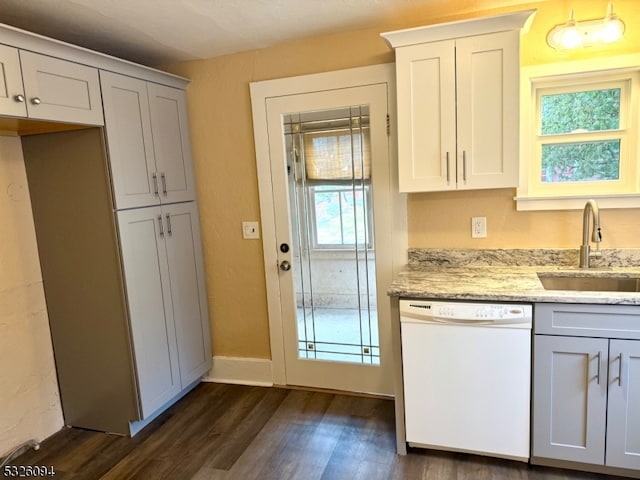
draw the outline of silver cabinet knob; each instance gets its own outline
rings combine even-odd
[[[16,102],[23,103],[25,102],[25,98],[24,95],[20,94],[18,94],[14,96],[14,99]]]
[[[286,261],[281,262],[280,265],[280,269],[283,271],[289,271],[291,268],[291,266],[289,262],[285,260]]]
[[[31,103],[35,105],[37,105],[41,104],[41,101],[39,97],[34,97],[31,99]]]

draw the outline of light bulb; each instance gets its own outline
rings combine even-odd
[[[576,48],[582,45],[582,35],[580,31],[574,26],[567,26],[560,32],[559,39],[559,44],[561,48],[568,49]]]

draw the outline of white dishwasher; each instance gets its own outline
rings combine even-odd
[[[406,433],[406,440],[411,446],[463,452],[527,461],[530,454],[530,382],[532,305],[413,300],[400,300],[400,309]]]

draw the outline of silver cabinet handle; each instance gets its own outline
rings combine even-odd
[[[23,103],[25,102],[25,98],[24,95],[20,94],[18,94],[14,96],[14,100],[19,103]]]
[[[163,192],[164,196],[167,196],[167,188],[166,177],[164,172],[161,172],[161,179],[163,188]]]
[[[291,268],[291,266],[289,262],[285,260],[280,263],[280,269],[283,271],[289,271]]]
[[[463,150],[463,179],[464,183],[466,183],[467,177],[467,167],[466,154],[466,150]]]
[[[158,183],[157,174],[156,172],[153,172],[152,177],[154,184],[154,194],[155,196],[159,196],[159,187]]]
[[[597,356],[596,356],[598,360],[597,367],[597,382],[598,386],[600,384],[601,370],[601,352],[598,352]]]
[[[41,101],[39,97],[34,97],[31,99],[31,103],[35,105],[37,105],[41,104]]]
[[[448,151],[446,153],[446,173],[447,185],[451,184],[450,183],[450,155]]]
[[[622,386],[623,365],[623,359],[622,352],[618,357],[619,362],[618,381],[618,385],[621,386]]]
[[[166,214],[167,228],[167,232],[169,236],[172,236],[172,230],[171,219],[170,214]]]
[[[164,228],[161,215],[158,215],[157,218],[159,229],[159,233],[161,237],[164,237]]]

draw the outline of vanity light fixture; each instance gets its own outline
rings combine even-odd
[[[600,19],[579,22],[574,19],[573,10],[570,11],[569,18],[566,23],[555,26],[547,35],[547,42],[553,48],[560,50],[575,49],[575,48],[612,43],[622,39],[625,31],[625,25],[613,11],[612,3],[609,3],[607,9],[605,17]]]

